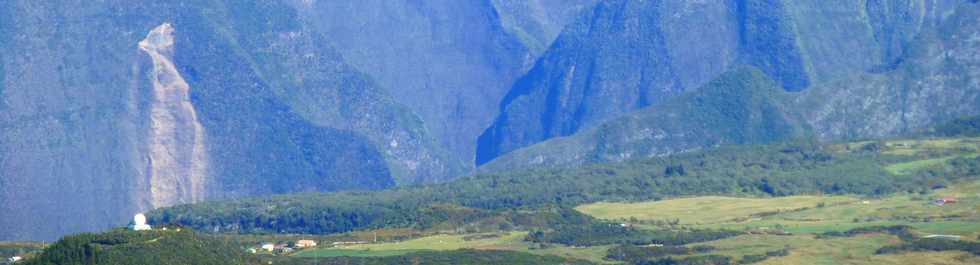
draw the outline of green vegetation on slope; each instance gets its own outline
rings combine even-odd
[[[175,229],[170,230],[132,231],[125,229],[117,229],[98,234],[84,233],[65,237],[45,249],[43,253],[23,264],[28,265],[67,265],[84,264],[88,265],[103,264],[198,264],[203,265],[246,264],[248,257],[244,255],[244,250],[206,235],[200,235],[189,229]]]
[[[55,244],[28,264],[155,264],[160,260],[207,264],[217,258],[276,264],[383,264],[411,262],[469,264],[503,263],[516,264],[557,264],[600,263],[659,264],[798,263],[805,260],[818,264],[854,263],[905,264],[940,261],[965,265],[977,260],[974,254],[980,221],[977,214],[980,186],[980,160],[967,145],[974,143],[972,138],[875,141],[826,145],[792,144],[735,147],[559,171],[522,172],[509,175],[482,175],[446,184],[372,192],[291,195],[252,199],[266,210],[284,206],[286,218],[266,214],[277,212],[255,212],[232,220],[263,220],[286,223],[276,229],[301,231],[321,224],[309,216],[351,222],[372,221],[353,230],[387,227],[378,231],[386,242],[330,247],[329,241],[345,241],[374,233],[370,231],[319,237],[322,247],[304,250],[288,256],[240,256],[246,246],[293,237],[286,235],[223,235],[219,237],[174,231],[135,232],[122,230],[68,237]],[[554,187],[564,179],[586,182],[580,197],[542,198],[540,185],[518,182],[522,178],[552,177]],[[256,208],[239,201],[175,207],[199,211],[203,208],[218,217]],[[371,220],[357,214],[371,211],[326,213],[319,203],[331,199],[349,199],[335,204],[383,210]],[[892,165],[939,158],[952,157],[939,163],[915,168],[905,174],[893,174],[884,169]],[[202,228],[228,228],[222,220],[208,215],[184,215],[203,223]],[[963,243],[917,239],[925,234],[952,234],[964,237]],[[743,189],[713,188],[711,175],[742,180],[726,182]],[[498,192],[523,196],[523,203],[491,201]],[[929,204],[932,198],[954,196],[960,202],[941,206]],[[661,180],[634,192],[626,188],[644,179]],[[448,191],[475,188],[487,198]],[[261,226],[230,232],[271,231]],[[866,174],[853,170],[857,165],[875,169]],[[600,219],[566,208],[573,206]],[[687,178],[701,182],[668,182]],[[621,191],[614,193],[596,187]],[[409,227],[417,230],[390,228]]]
[[[698,228],[744,229],[749,228],[780,228],[785,231],[803,233],[815,233],[846,230],[856,227],[875,225],[909,224],[923,231],[942,233],[980,231],[980,216],[976,215],[980,201],[980,182],[975,180],[980,174],[980,159],[975,154],[977,138],[898,140],[875,142],[863,142],[834,145],[830,148],[843,152],[865,152],[869,149],[881,154],[892,154],[912,160],[895,160],[885,165],[885,169],[901,167],[900,171],[887,171],[898,180],[912,175],[933,176],[925,178],[920,184],[927,188],[912,192],[901,192],[896,194],[863,198],[855,195],[818,195],[758,198],[707,196],[643,202],[603,202],[577,206],[577,210],[602,219],[631,220],[642,226],[652,228],[676,225]],[[932,200],[946,196],[955,197],[960,202],[939,207],[932,204]],[[968,179],[952,187],[941,178],[950,175],[958,175]]]
[[[590,264],[590,262],[553,256],[535,255],[521,252],[496,250],[481,250],[463,249],[448,251],[423,251],[401,256],[352,257],[345,256],[324,258],[297,258],[293,257],[281,258],[266,258],[275,264],[290,265],[346,265],[350,264],[367,265],[412,264],[453,265],[513,264],[573,265],[582,264]]]
[[[549,205],[568,207],[599,201],[636,201],[695,195],[747,195],[780,196],[821,193],[828,194],[859,194],[867,196],[881,196],[897,192],[924,192],[970,176],[980,168],[980,158],[956,158],[939,167],[929,167],[913,174],[894,175],[885,170],[888,165],[931,158],[927,156],[893,155],[878,151],[850,150],[834,145],[828,146],[804,143],[755,146],[724,147],[713,150],[635,160],[622,163],[594,165],[576,169],[525,171],[474,176],[443,184],[368,192],[309,193],[177,206],[153,211],[149,216],[153,223],[176,223],[210,231],[273,232],[325,234],[372,228],[411,227],[429,227],[442,223],[465,224],[519,208],[537,208]]]
[[[433,253],[456,255],[462,249],[515,251],[602,263],[619,262],[638,264],[793,263],[811,259],[818,264],[852,263],[861,260],[879,264],[944,261],[954,264],[968,264],[977,259],[970,252],[980,230],[977,212],[980,169],[980,158],[975,155],[976,138],[944,138],[936,139],[887,140],[832,144],[795,143],[730,147],[572,169],[528,171],[481,175],[433,186],[407,187],[387,191],[291,195],[174,207],[155,211],[152,218],[231,232],[281,232],[322,233],[331,225],[340,224],[351,231],[383,228],[384,242],[303,250],[290,258],[288,262],[307,262],[310,257],[336,262],[373,262],[414,259]],[[914,238],[929,234],[952,234],[964,237],[966,244],[934,244]],[[946,157],[940,162],[911,167],[897,175],[888,171],[887,167]],[[323,243],[371,235],[371,230],[329,237]],[[955,196],[960,202],[941,206],[932,205],[933,198]],[[871,228],[905,224],[904,234]],[[906,261],[909,252],[931,251]]]
[[[957,136],[980,137],[980,116],[973,116],[971,117],[967,117],[959,118],[954,120],[934,127],[933,131],[937,134],[950,137]]]

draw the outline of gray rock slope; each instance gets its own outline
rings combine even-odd
[[[614,0],[603,1],[569,25],[529,72],[518,80],[501,102],[499,114],[492,125],[483,132],[478,141],[476,164],[482,164],[511,151],[555,137],[567,136],[628,112],[668,100],[684,91],[698,88],[736,64],[747,64],[760,69],[787,91],[801,91],[817,85],[847,78],[857,73],[891,71],[907,57],[911,43],[947,19],[958,9],[974,5],[968,1],[939,0],[823,1],[740,0],[718,1],[669,1]]]
[[[468,1],[446,0],[422,1],[400,0],[324,1],[294,0],[293,4],[303,19],[335,45],[337,49],[354,67],[376,79],[381,85],[389,90],[395,99],[420,115],[431,132],[454,155],[472,167],[476,137],[490,124],[497,110],[496,106],[514,80],[524,72],[564,25],[572,20],[578,12],[596,0],[555,1],[549,0],[517,1],[503,0],[480,0]]]
[[[351,189],[378,189],[402,183],[428,182],[463,172],[463,164],[450,156],[426,130],[422,120],[369,77],[348,64],[329,44],[328,38],[302,21],[296,9],[282,1],[64,1],[0,1],[0,113],[0,213],[0,239],[52,239],[67,233],[94,230],[125,223],[132,214],[159,206],[260,194]]]
[[[977,55],[980,41],[979,5],[968,1],[951,2],[935,1],[869,1],[864,8],[869,16],[856,16],[856,22],[844,23],[851,13],[837,5],[826,11],[814,6],[805,7],[812,11],[806,21],[819,21],[817,14],[836,14],[837,22],[820,22],[823,26],[845,23],[835,29],[857,27],[861,30],[847,38],[841,33],[822,32],[804,23],[794,23],[797,29],[809,28],[822,36],[840,35],[826,43],[803,42],[809,62],[804,75],[810,84],[801,92],[795,92],[771,99],[787,116],[777,116],[772,122],[785,120],[803,129],[802,133],[823,140],[857,139],[897,136],[914,133],[936,123],[980,113],[980,59]],[[736,112],[753,106],[725,105],[738,98],[718,98],[704,110],[678,108],[678,104],[690,104],[691,94],[704,94],[713,92],[695,90],[637,110],[597,124],[565,137],[557,137],[504,155],[481,167],[481,171],[493,171],[532,166],[555,167],[667,154],[722,144],[743,143],[742,133],[732,133],[731,129],[751,126],[766,127],[761,124],[738,123],[714,127],[704,127],[707,123],[699,118],[718,108]],[[778,72],[769,71],[755,59],[739,59],[735,61],[754,65],[787,90],[795,90],[783,79],[773,78]],[[790,139],[796,134],[785,137],[762,137],[748,142],[761,142]],[[855,69],[849,72],[833,69],[829,65]],[[718,85],[707,85],[700,89],[718,90]],[[852,49],[863,50],[866,55],[853,54]]]

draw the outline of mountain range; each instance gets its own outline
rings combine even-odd
[[[935,124],[980,113],[980,7],[974,0],[939,0],[795,1],[783,0],[667,1],[635,0],[319,1],[315,0],[45,1],[10,0],[0,4],[0,192],[0,240],[44,239],[119,225],[135,213],[173,205],[273,194],[381,189],[437,183],[476,173],[540,167],[558,168],[668,155],[732,144],[756,144],[803,139],[835,141],[912,135]]]

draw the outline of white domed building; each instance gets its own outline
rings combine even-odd
[[[146,218],[144,214],[140,213],[138,213],[133,217],[133,221],[131,226],[130,228],[135,231],[151,230],[151,226],[147,224],[146,223]]]

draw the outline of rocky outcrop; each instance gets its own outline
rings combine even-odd
[[[147,137],[150,181],[150,201],[153,208],[200,201],[206,197],[208,161],[205,146],[205,135],[189,96],[189,86],[177,70],[172,60],[174,50],[173,27],[167,22],[150,31],[145,39],[139,42],[139,48],[152,58],[153,66],[150,79],[153,90],[153,97],[150,109],[150,129]]]
[[[566,25],[571,22],[582,12],[592,7],[599,0],[491,0],[500,18],[500,22],[505,29],[520,40],[537,56],[544,52],[551,44]]]
[[[317,31],[308,30],[292,7],[281,1],[60,1],[56,3],[32,1],[1,1],[0,6],[0,114],[0,213],[0,239],[52,239],[68,233],[96,230],[125,223],[134,213],[164,205],[276,193],[390,188],[398,182],[410,183],[432,181],[431,176],[447,176],[463,167],[448,160],[419,117],[392,100],[386,90],[348,64]]]
[[[483,172],[502,171],[525,167],[548,168],[577,166],[591,163],[610,162],[664,155],[724,145],[765,143],[803,137],[808,134],[807,126],[797,111],[789,104],[792,94],[783,91],[779,85],[757,68],[743,66],[727,72],[695,91],[686,93],[672,100],[633,112],[570,136],[556,138],[512,152],[480,167]]]
[[[496,112],[496,106],[514,80],[533,62],[535,56],[522,39],[511,32],[525,23],[524,17],[517,18],[496,8],[491,0],[462,1],[450,0],[417,1],[405,0],[323,1],[295,1],[294,5],[303,19],[324,36],[351,65],[374,78],[380,86],[389,90],[394,99],[419,115],[434,138],[457,159],[465,162],[466,168],[471,170],[476,138],[491,121]],[[447,180],[450,175],[433,176],[436,179]],[[542,17],[543,21],[550,21],[550,17]],[[531,36],[536,43],[539,36]]]
[[[768,0],[760,1],[731,0],[727,1],[663,1],[617,0],[602,2],[566,28],[553,45],[527,74],[519,79],[502,102],[500,113],[494,122],[479,138],[476,163],[481,164],[514,150],[556,137],[567,136],[602,123],[607,120],[672,98],[682,91],[695,89],[736,64],[746,64],[760,69],[787,91],[800,91],[863,73],[890,71],[911,55],[906,54],[914,40],[941,24],[953,11],[974,4],[961,0],[801,1]]]
[[[804,128],[805,134],[825,141],[891,137],[916,133],[937,123],[980,113],[980,59],[977,55],[980,43],[980,6],[971,2],[915,1],[869,1],[865,8],[880,13],[867,18],[869,35],[850,35],[856,43],[812,43],[814,34],[832,39],[845,39],[834,31],[810,32],[797,38],[809,39],[801,45],[810,57],[821,54],[841,67],[860,67],[864,71],[853,71],[849,74],[833,73],[840,70],[809,63],[807,80],[826,80],[809,86],[803,91],[769,98],[772,107],[734,102],[751,90],[726,95],[713,92],[719,88],[716,81],[700,89],[649,107],[634,111],[566,137],[557,137],[506,154],[481,167],[484,172],[526,167],[559,167],[666,154],[724,144],[757,143],[789,139],[800,135],[800,129],[782,130],[776,128]],[[740,111],[767,108],[779,111],[759,111],[784,114],[767,116],[762,122],[749,120],[721,125],[718,121],[738,121]],[[716,119],[702,119],[719,110],[729,113]],[[846,16],[837,16],[845,24],[855,24]],[[767,138],[755,133],[764,131],[776,133]],[[914,32],[914,37],[893,33],[897,31]],[[796,23],[800,30],[815,30],[803,24]],[[856,51],[864,51],[868,56],[848,55]],[[840,10],[841,6],[835,6],[836,14],[849,14]],[[718,100],[704,100],[704,95],[712,95]],[[793,91],[783,80],[782,87]],[[804,21],[820,21],[817,16]],[[775,73],[763,70],[769,78]],[[829,76],[845,76],[829,80]],[[796,0],[797,5],[809,2]],[[822,10],[812,6],[807,10]],[[682,106],[697,106],[693,110]],[[793,9],[800,6],[784,5]],[[691,102],[692,97],[702,99]]]
[[[943,13],[941,20],[929,19],[930,16],[920,13],[911,21],[922,21],[923,30],[914,38],[894,36],[909,40],[909,45],[900,51],[893,50],[888,53],[899,57],[884,62],[898,62],[884,70],[856,74],[840,80],[814,86],[798,96],[794,103],[806,111],[806,120],[813,125],[816,136],[824,140],[878,138],[914,133],[939,123],[980,113],[980,5],[973,3],[964,3],[955,7],[955,11]],[[936,2],[926,2],[936,6]]]
[[[554,137],[571,135],[581,129],[618,115],[659,102],[678,94],[687,88],[700,86],[723,71],[737,59],[738,36],[731,7],[716,1],[601,1],[568,26],[528,73],[517,81],[501,102],[499,114],[494,123],[479,137],[476,164],[482,164],[513,150]]]

